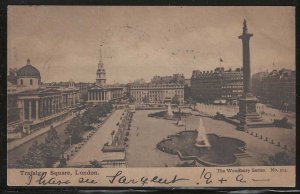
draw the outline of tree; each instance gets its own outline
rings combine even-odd
[[[23,156],[22,160],[17,161],[17,168],[41,168],[45,167],[44,161],[41,154],[42,154],[37,141],[34,141],[30,148],[29,147],[28,152],[27,154]]]
[[[38,145],[38,148],[40,152],[40,156],[39,156],[41,160],[42,161],[44,166],[48,168],[52,167],[52,166],[56,159],[53,155],[55,150],[48,144],[44,143],[42,143]],[[60,147],[58,151],[60,152]]]
[[[59,138],[57,132],[53,126],[51,126],[49,132],[48,130],[47,135],[45,139],[45,143],[40,143],[40,144],[36,141],[34,141],[30,148],[29,148],[27,153],[21,160],[17,162],[17,167],[22,168],[37,168],[48,167],[52,167],[54,162],[59,158],[62,150],[61,149],[61,143]]]
[[[81,121],[80,117],[74,117],[67,126],[65,130],[65,133],[71,135],[71,143],[74,144],[79,143],[82,139],[81,135],[82,131],[82,130],[84,127],[82,120]]]
[[[45,139],[45,144],[50,147],[50,148],[52,152],[52,157],[56,157],[54,158],[60,157],[61,153],[62,146],[60,140],[60,139],[55,128],[52,126],[51,126],[49,131],[48,131],[47,135]]]
[[[269,157],[268,160],[269,161],[265,161],[265,165],[275,166],[290,165],[293,163],[293,159],[285,152],[279,152],[274,155]]]
[[[95,107],[93,107],[87,110],[87,111],[83,113],[82,118],[81,118],[83,123],[86,125],[91,125],[89,124],[97,123],[98,121],[98,116],[97,111]]]

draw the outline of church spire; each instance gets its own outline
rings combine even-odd
[[[100,47],[100,54],[99,58],[100,56],[99,61],[102,61],[102,46],[103,46],[101,42]]]
[[[103,86],[104,85],[106,84],[106,74],[103,62],[102,61],[102,50],[103,42],[101,42],[99,46],[100,46],[99,53],[99,57],[98,68],[96,73],[97,77],[96,79],[96,83]]]

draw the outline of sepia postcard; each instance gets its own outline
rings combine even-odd
[[[289,6],[229,6],[75,6],[11,6],[7,10],[7,186],[104,187],[186,187],[191,188],[214,187],[295,187],[296,132],[295,7]]]

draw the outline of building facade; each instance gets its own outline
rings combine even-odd
[[[114,85],[110,85],[100,86],[96,84],[89,88],[88,91],[88,102],[93,103],[97,103],[113,101],[120,100],[124,97],[123,87],[122,86]]]
[[[260,99],[264,92],[262,88],[262,82],[263,78],[267,76],[268,74],[268,72],[259,72],[252,75],[252,86],[253,94],[259,99]]]
[[[78,104],[79,100],[79,90],[74,87],[48,87],[42,86],[40,72],[35,67],[30,64],[29,58],[26,65],[17,71],[17,85],[9,82],[7,87],[8,95],[7,97],[8,101],[7,110],[8,108],[8,129],[13,129],[15,125],[23,125],[23,132],[29,133],[33,130],[49,125],[64,118],[69,115]]]
[[[274,70],[271,72],[262,77],[260,81],[253,82],[253,87],[260,88],[261,88],[259,93],[254,93],[255,95],[259,95],[259,99],[264,103],[269,104],[277,108],[284,110],[290,110],[294,111],[296,107],[296,75],[295,71],[287,69],[283,69],[279,70]]]
[[[236,103],[238,98],[242,96],[243,92],[243,74],[242,69],[238,68],[235,70],[227,69],[229,70],[224,70],[224,68],[217,68],[213,71],[204,71],[194,70],[190,81],[191,83],[191,94],[194,99],[200,102],[208,103],[212,103],[216,101],[222,100],[226,100],[227,103]]]
[[[152,103],[166,103],[171,102],[176,98],[180,105],[184,103],[184,84],[159,84],[147,83],[145,84],[130,84],[129,87],[130,96],[132,97],[135,102],[142,103],[142,102],[147,103],[147,102]]]

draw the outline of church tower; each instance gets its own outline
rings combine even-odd
[[[102,61],[102,53],[101,49],[102,45],[100,45],[100,58],[98,64],[98,68],[96,74],[97,78],[96,76],[96,84],[99,85],[104,86],[106,83],[106,72],[104,68],[104,65]]]

